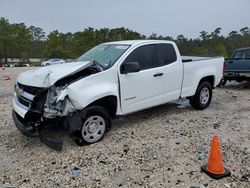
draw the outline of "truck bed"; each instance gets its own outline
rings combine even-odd
[[[210,59],[221,58],[219,57],[204,56],[203,57],[201,56],[181,56],[182,60],[183,63],[195,61],[209,60]]]
[[[182,56],[184,75],[183,76],[183,82],[181,96],[184,97],[189,96],[193,96],[197,86],[200,79],[198,79],[206,76],[213,75],[215,76],[211,79],[214,79],[214,83],[213,87],[216,87],[220,82],[222,77],[223,71],[223,67],[224,57],[207,57],[187,56]]]

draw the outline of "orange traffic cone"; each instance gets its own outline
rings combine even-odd
[[[3,80],[10,80],[10,77],[5,75],[3,78]]]
[[[222,160],[222,156],[220,147],[219,140],[218,136],[214,136],[212,142],[211,151],[210,149],[210,154],[208,162],[208,164],[201,167],[201,170],[205,172],[206,174],[215,179],[219,179],[224,177],[232,175],[231,174],[231,173],[228,169],[224,168],[223,162]]]

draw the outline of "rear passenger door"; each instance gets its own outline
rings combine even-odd
[[[183,66],[182,62],[178,61],[176,51],[173,45],[169,43],[161,43],[163,44],[158,44],[156,45],[158,60],[158,64],[163,68],[164,76],[165,74],[164,85],[164,101],[167,102],[179,98],[181,91],[183,75]]]
[[[123,63],[128,62],[138,62],[140,66],[140,71],[135,73],[119,74],[120,85],[121,95],[121,101],[122,113],[125,114],[129,113],[150,107],[163,103],[164,87],[164,79],[165,81],[164,67],[158,67],[157,60],[156,45],[145,45],[135,49],[134,51],[130,53]]]

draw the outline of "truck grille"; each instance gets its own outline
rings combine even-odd
[[[29,109],[31,108],[39,110],[41,110],[42,107],[41,106],[44,102],[46,98],[46,95],[47,89],[45,88],[36,87],[23,85],[24,84],[17,83],[17,86],[15,86],[15,90],[17,95],[17,99],[19,102],[21,104]],[[42,104],[40,104],[41,96],[42,98]],[[21,92],[17,92],[21,90]],[[19,88],[21,89],[18,89]]]
[[[18,96],[18,101],[23,105],[29,108],[29,107],[31,103],[30,101],[22,97]]]
[[[43,91],[45,88],[36,87],[23,85],[24,84],[17,83],[19,88],[24,89],[22,90],[33,95],[35,95]]]

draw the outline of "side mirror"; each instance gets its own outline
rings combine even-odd
[[[125,62],[127,63],[123,63],[121,67],[121,74],[125,74],[134,72],[138,72],[140,71],[140,67],[138,62]]]

